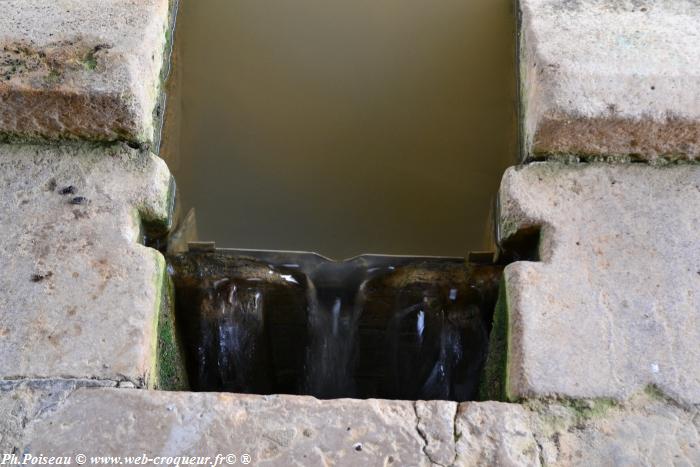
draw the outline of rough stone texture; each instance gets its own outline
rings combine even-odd
[[[456,452],[454,427],[458,406],[457,402],[435,401],[415,401],[415,406],[418,432],[425,441],[424,452],[430,461],[439,465],[451,465],[455,460]]]
[[[456,420],[455,429],[458,439],[456,450],[457,457],[456,461],[457,465],[474,466],[529,466],[538,464],[538,447],[531,428],[530,414],[519,405],[491,402],[483,403],[466,403],[460,404]]]
[[[700,415],[697,408],[683,408],[653,392],[636,394],[631,400],[619,404],[590,400],[565,403],[561,401],[534,401],[521,405],[492,402],[460,403],[453,421],[455,404],[446,402],[420,402],[414,413],[413,402],[376,400],[319,400],[309,397],[163,392],[140,390],[83,388],[63,382],[46,386],[24,384],[0,393],[0,415],[7,415],[15,426],[0,443],[5,452],[71,456],[81,453],[90,456],[211,456],[233,454],[251,456],[251,465],[425,466],[640,465],[697,465],[700,461]],[[3,416],[2,427],[9,425]]]
[[[38,378],[90,378],[131,381],[139,387],[152,383],[150,376],[155,362],[156,322],[160,305],[165,266],[163,257],[156,251],[138,244],[142,221],[152,225],[167,226],[172,202],[172,179],[164,162],[151,154],[122,147],[103,148],[81,145],[59,147],[41,146],[0,146],[0,320],[0,379]],[[73,194],[60,194],[69,187]]]
[[[581,401],[568,405],[555,402],[550,404],[534,404],[531,428],[538,443],[540,464],[589,467],[587,466],[700,466],[700,415],[697,407],[685,409],[650,392],[636,395],[624,404],[610,405],[600,401]]]
[[[606,398],[623,399],[651,384],[682,403],[700,403],[700,251],[698,243],[700,228],[700,165],[677,165],[660,167],[638,164],[627,165],[534,163],[524,167],[509,169],[504,176],[500,193],[501,210],[500,231],[501,242],[523,229],[541,225],[540,248],[541,262],[518,262],[510,264],[504,271],[509,320],[508,393],[511,398],[555,395],[576,398]]]
[[[159,94],[161,69],[164,62],[164,51],[167,47],[169,0],[0,0],[0,132],[0,136],[18,139],[50,139],[61,138],[103,140],[126,140],[148,144],[154,140],[154,119]]]
[[[2,454],[12,453],[16,447],[21,445],[24,429],[28,422],[41,415],[52,408],[58,405],[69,396],[72,391],[79,387],[103,387],[116,386],[115,382],[92,380],[24,380],[20,381],[0,381],[0,461]]]
[[[520,75],[525,158],[540,158],[563,154],[583,156],[631,156],[639,159],[700,157],[700,7],[696,0],[520,0],[521,21],[520,36]]]
[[[425,441],[417,431],[417,418],[411,401],[345,400],[320,401],[310,397],[286,396],[264,396],[204,393],[184,393],[129,390],[96,390],[79,389],[54,412],[29,425],[21,452],[74,454],[80,452],[89,455],[180,455],[215,456],[219,454],[251,455],[254,465],[335,465],[339,466],[376,465],[431,465],[423,451]],[[444,422],[438,418],[433,422],[423,419],[424,426]],[[85,413],[97,414],[86,422]]]

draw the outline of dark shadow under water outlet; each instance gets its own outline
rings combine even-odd
[[[194,390],[269,394],[278,393],[311,395],[321,398],[353,397],[360,398],[472,400],[476,395],[480,375],[487,353],[489,333],[503,265],[466,263],[462,258],[431,258],[364,255],[339,263],[312,253],[212,249],[194,249],[169,257],[170,271],[175,282],[178,319],[186,348],[190,378]]]

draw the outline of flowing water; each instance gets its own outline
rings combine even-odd
[[[207,391],[308,394],[322,398],[351,397],[369,398],[470,400],[475,397],[480,373],[487,351],[488,335],[502,267],[485,264],[465,264],[463,259],[362,256],[343,262],[337,262],[309,253],[251,252],[219,250],[214,253],[193,251],[170,257],[170,268],[176,283],[178,314],[188,351],[188,365],[193,389]]]
[[[162,153],[176,176],[182,206],[196,208],[200,238],[228,247],[317,251],[337,259],[364,253],[441,255],[464,256],[467,251],[488,248],[488,214],[504,168],[515,162],[514,20],[511,0],[180,0]],[[350,313],[341,302],[339,314]]]

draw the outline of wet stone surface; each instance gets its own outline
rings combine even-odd
[[[176,285],[178,314],[189,351],[189,366],[195,389],[261,393],[309,394],[324,398],[340,397],[467,400],[474,397],[481,368],[486,354],[489,328],[497,291],[500,266],[468,265],[463,260],[402,258],[363,256],[339,264],[311,254],[270,257],[220,251],[213,253],[190,252],[170,257],[170,268]]]

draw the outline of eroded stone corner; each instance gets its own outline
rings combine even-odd
[[[583,0],[574,2],[563,2],[556,0],[518,0],[520,109],[524,160],[549,160],[573,157],[584,160],[653,161],[658,159],[679,160],[696,160],[700,155],[700,108],[698,101],[700,50],[696,45],[700,40],[697,25],[700,18],[700,6],[692,0],[654,1]]]
[[[5,0],[3,4],[3,16],[0,23],[0,136],[4,141],[17,142],[59,140],[127,141],[144,146],[155,146],[158,137],[163,102],[161,98],[163,69],[168,57],[168,31],[171,27],[171,2],[167,0],[122,1],[116,0],[97,2],[79,0],[67,9],[61,3],[36,0]]]

